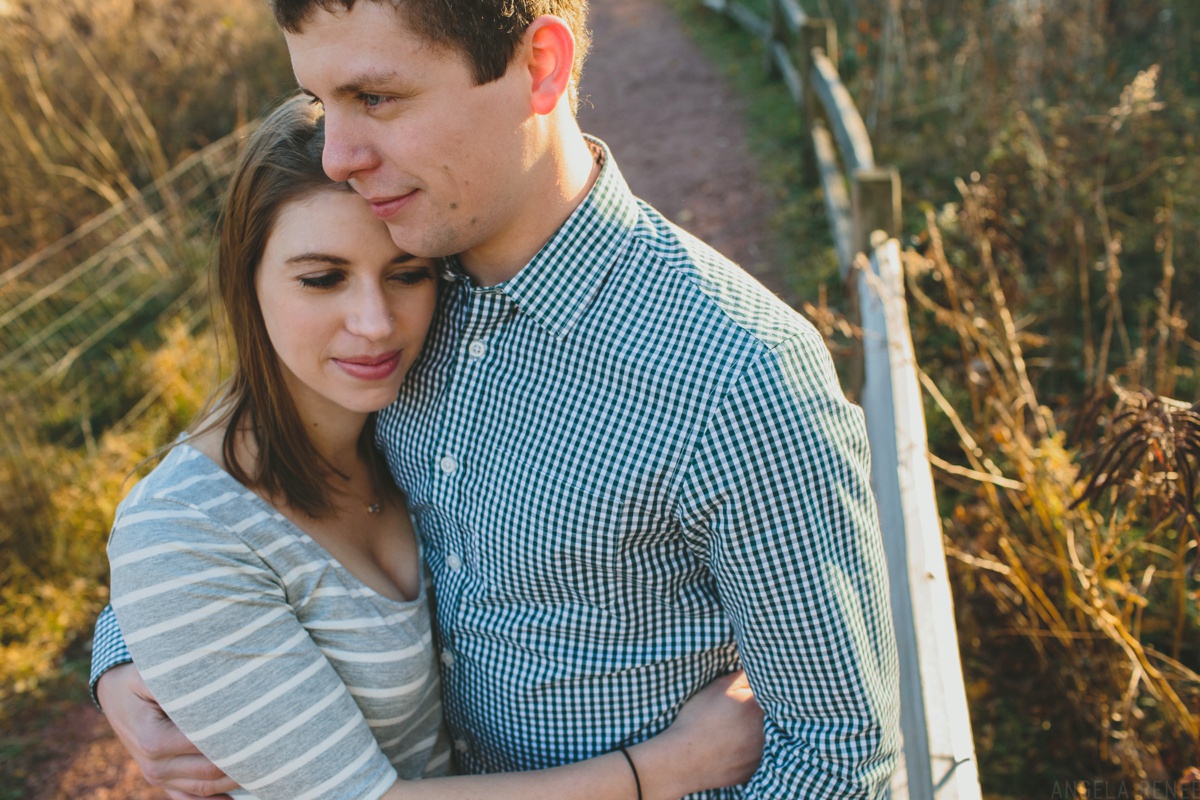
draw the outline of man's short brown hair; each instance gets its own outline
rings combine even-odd
[[[583,62],[590,44],[590,34],[587,28],[587,0],[363,0],[391,4],[415,33],[432,42],[455,49],[463,55],[471,66],[476,82],[483,85],[504,75],[527,28],[540,15],[554,15],[564,19],[576,39],[576,50],[572,73],[577,87],[581,75]],[[357,0],[268,0],[279,27],[292,34],[301,33],[304,24],[318,7],[329,12],[350,11]]]

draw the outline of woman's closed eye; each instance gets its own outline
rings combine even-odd
[[[300,276],[299,281],[304,288],[319,289],[327,289],[335,287],[344,280],[344,274],[334,271],[311,275]]]
[[[405,286],[412,286],[419,285],[429,280],[433,280],[435,276],[432,266],[416,266],[400,270],[390,276],[390,280]]]

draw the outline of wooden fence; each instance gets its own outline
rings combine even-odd
[[[785,81],[811,139],[811,177],[820,182],[831,223],[843,282],[860,314],[863,333],[863,385],[861,393],[872,457],[872,485],[877,498],[891,585],[891,598],[900,658],[903,756],[891,786],[892,800],[979,800],[981,792],[968,713],[941,530],[929,460],[923,406],[905,300],[899,235],[901,225],[899,176],[895,169],[877,168],[867,128],[837,70],[837,36],[832,20],[808,18],[795,0],[769,0],[765,18],[738,0],[702,0],[704,5],[727,16],[763,42],[767,70]]]

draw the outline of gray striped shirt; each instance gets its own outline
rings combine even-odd
[[[424,579],[417,599],[399,602],[378,594],[351,575],[317,543],[193,447],[180,444],[130,493],[118,510],[108,548],[112,572],[112,605],[141,674],[166,712],[209,758],[245,788],[238,798],[377,798],[397,779],[445,773],[449,758],[442,726],[441,701]]]

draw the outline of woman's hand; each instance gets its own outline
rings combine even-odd
[[[756,701],[744,672],[739,671],[717,679],[694,696],[684,705],[675,721],[667,730],[650,740],[629,749],[646,797],[679,797],[693,792],[744,783],[754,774],[761,760],[764,744],[763,711]]]

